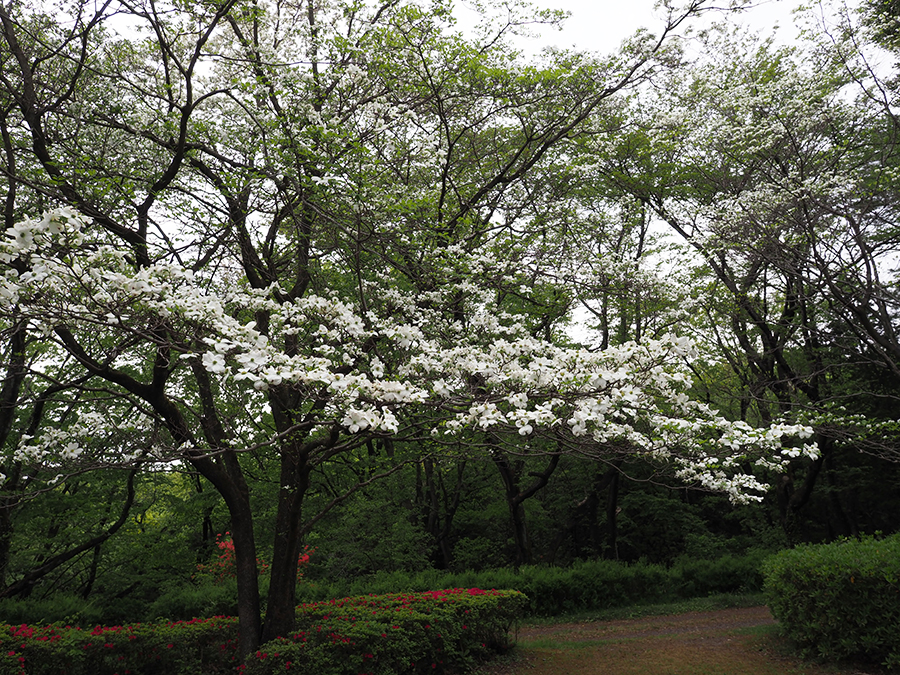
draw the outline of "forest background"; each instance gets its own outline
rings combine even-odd
[[[0,597],[96,607],[99,617],[144,617],[160,598],[220,593],[214,562],[227,553],[243,654],[291,628],[298,583],[420,569],[476,570],[597,558],[670,564],[899,529],[897,405],[900,346],[897,333],[898,169],[895,57],[900,45],[897,8],[889,2],[811,11],[803,43],[790,47],[710,21],[705,2],[666,6],[659,30],[641,30],[609,55],[551,49],[529,58],[510,46],[514,33],[561,18],[523,5],[482,6],[486,23],[465,35],[454,29],[451,7],[441,2],[107,2],[100,4],[0,4],[0,124],[4,239],[0,293],[3,383],[0,392]]]

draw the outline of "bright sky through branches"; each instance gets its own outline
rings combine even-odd
[[[665,18],[664,10],[654,8],[654,0],[541,0],[534,3],[539,8],[564,10],[570,13],[561,30],[545,26],[540,31],[540,37],[520,41],[520,46],[529,51],[537,51],[546,46],[578,49],[608,53],[616,50],[622,41],[643,26],[655,32],[663,25]],[[798,4],[797,0],[764,0],[754,4],[739,14],[729,13],[729,20],[738,22],[761,34],[768,34],[776,30],[779,41],[791,42],[796,39],[798,31],[792,11]],[[463,0],[457,5],[455,13],[464,28],[475,23],[478,17],[468,3]],[[719,21],[725,16],[725,12],[710,12],[707,21]]]

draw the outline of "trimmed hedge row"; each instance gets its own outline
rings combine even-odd
[[[312,602],[329,598],[401,591],[418,592],[431,588],[470,587],[516,589],[528,597],[527,614],[533,616],[555,616],[579,611],[605,609],[645,603],[660,603],[724,593],[754,593],[762,590],[761,564],[767,553],[759,552],[742,556],[725,556],[716,560],[681,559],[672,567],[638,562],[630,564],[606,560],[581,561],[568,568],[540,566],[523,566],[517,570],[509,568],[455,574],[430,569],[416,574],[401,573],[380,573],[372,576],[332,582],[305,582],[298,587],[298,595],[303,601]]]
[[[414,593],[348,598],[304,605],[298,610],[299,631],[290,639],[272,641],[246,663],[245,675],[264,675],[294,671],[324,675],[409,675],[465,671],[477,662],[510,646],[508,630],[527,604],[527,598],[515,591],[485,591],[473,588]]]
[[[784,551],[772,557],[764,564],[765,590],[769,606],[787,636],[798,644],[806,653],[830,660],[861,658],[877,661],[889,667],[900,667],[900,534],[880,540],[869,538],[822,545],[807,545]]]
[[[508,630],[528,601],[517,591],[484,591],[476,588],[352,598],[305,605],[298,608],[298,632],[289,639],[272,641],[240,666],[237,659],[238,620],[227,617],[158,624],[104,627],[89,630],[68,626],[12,626],[0,624],[0,675],[195,675],[219,673],[243,673],[259,675],[294,671],[319,675],[399,674],[440,673],[447,669],[462,670],[493,652],[508,648]]]

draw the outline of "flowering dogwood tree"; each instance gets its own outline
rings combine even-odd
[[[262,456],[304,458],[306,475],[336,453],[348,451],[372,436],[407,434],[424,429],[437,438],[487,432],[510,435],[525,442],[539,434],[561,439],[575,452],[603,454],[612,445],[674,463],[681,478],[745,499],[765,488],[742,468],[752,454],[760,465],[776,469],[794,455],[815,453],[811,446],[784,448],[784,436],[806,436],[805,428],[777,425],[759,429],[728,421],[688,397],[691,342],[673,335],[596,352],[561,347],[527,336],[511,318],[489,314],[475,302],[467,314],[474,322],[488,324],[473,332],[445,323],[444,330],[455,330],[452,342],[436,331],[438,322],[427,314],[401,323],[399,307],[416,317],[414,297],[371,289],[371,304],[391,298],[394,311],[381,315],[358,312],[339,299],[309,295],[290,303],[274,302],[271,294],[237,287],[212,291],[209,283],[170,263],[130,270],[121,253],[104,243],[104,232],[69,209],[17,224],[2,250],[5,262],[20,261],[26,270],[3,280],[3,311],[15,311],[51,344],[40,367],[51,369],[55,359],[73,358],[99,381],[121,410],[129,409],[129,426],[146,429],[149,446],[139,450],[159,462],[185,458],[215,485],[227,501],[235,526],[251,515],[232,484],[244,478],[238,455],[242,452],[261,452]],[[63,466],[81,457],[90,440],[103,436],[115,421],[85,409],[64,431],[51,428],[33,437],[22,436],[15,450],[17,460]],[[274,419],[278,396],[301,394],[302,418],[283,431]],[[308,485],[288,482],[281,489],[296,499]],[[282,345],[300,333],[304,349],[288,352]],[[250,316],[266,315],[269,330],[263,334]],[[300,507],[295,507],[293,528],[303,530]],[[240,576],[240,540],[234,537],[237,567]],[[126,464],[138,457],[121,452],[117,460]],[[488,327],[499,336],[484,342]],[[116,345],[115,353],[101,351],[104,344]],[[167,433],[152,433],[160,423]],[[253,550],[253,538],[241,543]]]
[[[729,421],[689,397],[692,343],[671,333],[599,351],[562,346],[541,316],[546,282],[536,283],[535,270],[556,264],[529,246],[539,228],[531,214],[542,207],[530,181],[549,172],[555,152],[620,91],[648,77],[668,54],[665,38],[696,6],[672,16],[661,37],[641,33],[618,56],[605,60],[564,53],[549,54],[543,64],[522,66],[502,40],[517,17],[478,44],[447,31],[444,5],[312,3],[302,6],[234,1],[188,5],[109,3],[96,11],[75,5],[70,23],[0,7],[6,60],[2,61],[7,190],[0,317],[6,336],[29,335],[29,357],[16,386],[42,380],[79,395],[53,398],[55,413],[9,433],[7,462],[39,464],[54,475],[98,464],[188,464],[216,487],[230,514],[243,654],[292,629],[297,566],[303,538],[321,515],[303,512],[316,475],[373,439],[473,440],[473,452],[534,452],[536,437],[549,438],[562,450],[601,457],[620,451],[668,463],[681,478],[748,500],[765,488],[751,475],[752,462],[778,469],[792,454],[816,452],[802,441],[808,429],[780,423],[760,429]],[[250,463],[277,467],[279,489],[265,621],[260,614]],[[118,37],[106,24],[123,13],[135,22],[137,37]],[[67,205],[29,218],[24,214],[47,200]],[[354,490],[379,477],[364,476]]]

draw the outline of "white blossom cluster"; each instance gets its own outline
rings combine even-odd
[[[133,271],[118,252],[104,245],[80,215],[63,209],[17,226],[0,248],[4,262],[19,261],[26,272],[4,276],[0,312],[14,308],[42,325],[49,335],[59,325],[117,339],[131,334],[158,346],[163,339],[179,361],[198,363],[224,386],[251,393],[248,405],[267,406],[263,392],[287,386],[323,403],[323,423],[342,425],[346,433],[397,433],[404,418],[431,419],[435,437],[493,430],[524,438],[538,434],[563,434],[579,446],[600,448],[613,443],[675,464],[683,478],[743,499],[764,487],[738,468],[750,456],[767,469],[780,469],[791,455],[815,456],[815,447],[783,448],[787,437],[809,437],[809,427],[777,424],[760,430],[730,422],[687,396],[691,378],[687,364],[697,353],[691,340],[673,335],[598,351],[565,348],[531,337],[515,317],[492,311],[489,294],[470,281],[460,281],[445,292],[468,301],[468,326],[453,324],[411,292],[369,284],[370,308],[364,312],[338,297],[309,294],[291,302],[284,301],[277,287],[256,291],[233,284],[223,291],[174,263],[157,264]],[[78,427],[46,431],[20,445],[21,459],[41,460],[48,456],[77,457],[84,446],[79,439],[103,434],[109,420],[81,418]],[[117,354],[110,367],[132,367],[141,360],[139,351]],[[261,312],[268,316],[265,331],[250,318]],[[490,256],[467,263],[487,270]],[[248,418],[259,419],[258,411],[248,410]],[[445,301],[436,293],[430,300]]]
[[[36,436],[21,435],[13,457],[27,466],[42,466],[46,469],[59,469],[76,466],[82,461],[92,464],[130,464],[142,456],[152,454],[147,439],[152,437],[152,420],[130,408],[125,414],[106,410],[97,409],[79,411],[74,419],[58,426],[44,425]]]

